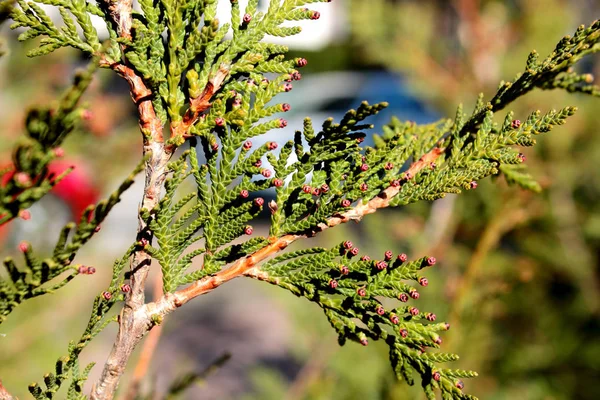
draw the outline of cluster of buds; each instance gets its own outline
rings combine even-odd
[[[77,270],[79,275],[80,274],[87,275],[91,275],[95,273],[96,271],[97,270],[93,267],[89,266],[80,265]]]

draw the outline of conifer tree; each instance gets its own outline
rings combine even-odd
[[[0,224],[28,215],[26,209],[45,195],[64,177],[48,174],[48,163],[61,155],[60,146],[78,122],[82,112],[77,103],[98,67],[112,70],[127,81],[138,113],[143,148],[139,164],[110,197],[86,210],[77,224],[66,224],[51,256],[37,255],[27,242],[19,245],[24,261],[4,260],[8,278],[0,280],[0,324],[25,300],[57,291],[79,275],[94,274],[94,267],[71,264],[78,250],[87,243],[137,174],[143,172],[145,184],[139,214],[139,229],[126,253],[114,263],[111,282],[95,299],[87,327],[43,380],[28,387],[35,399],[57,398],[60,387],[67,386],[67,399],[87,398],[82,386],[94,364],[80,367],[78,357],[88,343],[113,321],[119,330],[100,376],[89,395],[93,399],[113,399],[132,352],[148,332],[163,322],[164,317],[198,296],[207,294],[236,277],[247,277],[275,285],[320,307],[343,344],[349,341],[365,346],[376,339],[388,344],[390,362],[397,377],[413,385],[416,376],[428,398],[475,398],[463,391],[463,379],[476,376],[475,372],[446,368],[444,364],[459,356],[438,351],[448,324],[438,321],[434,312],[417,309],[418,286],[427,287],[426,269],[436,265],[434,254],[410,261],[405,254],[365,255],[347,239],[332,248],[287,248],[342,223],[360,220],[382,208],[402,206],[476,188],[481,178],[503,174],[509,181],[529,190],[536,185],[525,169],[519,147],[534,145],[538,136],[564,123],[577,110],[569,105],[559,110],[533,111],[527,117],[503,111],[511,102],[535,89],[557,89],[599,95],[589,76],[571,69],[582,58],[600,50],[600,22],[578,28],[573,36],[565,36],[545,59],[532,51],[522,72],[511,81],[501,82],[496,93],[486,101],[483,94],[470,114],[458,107],[455,117],[424,125],[393,120],[381,129],[373,147],[361,145],[370,126],[368,118],[388,105],[362,103],[338,121],[329,118],[316,128],[308,118],[288,142],[253,145],[253,138],[288,125],[282,115],[292,106],[275,102],[277,94],[292,90],[308,60],[286,57],[287,46],[270,43],[267,36],[287,37],[301,32],[293,21],[320,19],[309,5],[328,0],[271,0],[263,11],[256,0],[230,0],[231,22],[223,24],[215,17],[219,0],[139,0],[140,11],[133,10],[131,0],[19,0],[9,12],[13,28],[21,28],[20,41],[41,37],[29,56],[42,56],[64,47],[76,48],[91,60],[88,69],[75,76],[74,82],[56,105],[34,109],[27,116],[25,136],[14,146],[13,166],[2,174]],[[148,271],[158,267],[162,274],[163,297],[148,303],[144,295]],[[270,211],[271,226],[266,238],[255,234],[251,223],[265,207]],[[110,38],[103,44],[91,20],[99,16],[105,23]],[[55,24],[39,4],[58,7],[63,24]],[[271,202],[251,195],[271,187],[276,196]],[[171,387],[178,393],[194,379],[183,379]],[[120,308],[117,318],[108,312]]]

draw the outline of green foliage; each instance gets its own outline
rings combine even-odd
[[[77,107],[79,100],[87,88],[97,67],[97,63],[94,59],[86,70],[78,72],[75,77],[73,86],[66,91],[57,105],[32,108],[27,115],[26,122],[27,135],[16,145],[13,154],[13,166],[1,172],[4,183],[0,189],[0,226],[18,216],[20,211],[29,207],[45,195],[72,170],[68,169],[58,176],[48,175],[48,166],[52,160],[60,157],[62,152],[58,147],[62,143],[66,136],[75,130],[83,112],[81,108]]]
[[[96,299],[92,316],[80,343],[69,348],[69,355],[46,380],[47,391],[36,385],[30,388],[36,398],[51,398],[67,375],[63,365],[66,361],[73,378],[69,398],[81,398],[81,386],[90,366],[80,373],[76,360],[81,348],[111,320],[103,317],[120,294],[124,265],[133,251],[143,251],[160,262],[165,293],[176,291],[181,286],[217,274],[228,264],[252,255],[284,236],[311,236],[338,223],[333,220],[357,220],[381,207],[406,205],[422,200],[432,200],[476,186],[478,180],[503,172],[509,181],[526,188],[539,189],[520,164],[525,160],[514,146],[533,146],[536,135],[563,123],[576,110],[571,107],[546,113],[534,112],[522,123],[508,113],[501,125],[493,121],[494,113],[535,88],[557,89],[598,95],[598,89],[590,84],[589,77],[570,70],[582,57],[600,50],[600,22],[578,29],[573,37],[565,37],[548,58],[540,62],[535,52],[530,55],[525,71],[512,82],[503,82],[490,102],[484,104],[482,95],[470,117],[459,108],[455,119],[422,126],[393,120],[376,139],[376,147],[361,147],[365,129],[373,127],[362,122],[387,104],[363,104],[347,113],[338,124],[328,119],[316,134],[310,119],[276,155],[273,141],[251,151],[251,138],[288,125],[285,120],[271,116],[289,109],[288,105],[271,103],[277,94],[292,89],[291,81],[301,79],[296,68],[305,65],[304,59],[285,59],[286,47],[260,42],[267,35],[286,37],[300,32],[299,27],[282,26],[285,22],[313,19],[318,15],[302,6],[326,0],[298,0],[270,1],[267,13],[257,12],[258,0],[250,0],[243,14],[237,1],[231,1],[232,23],[221,25],[216,18],[217,1],[140,0],[141,13],[133,13],[131,32],[118,16],[115,29],[109,21],[114,18],[108,1],[97,6],[83,1],[22,1],[13,13],[14,27],[26,27],[21,40],[45,36],[30,56],[41,55],[67,45],[102,58],[103,65],[131,66],[150,89],[153,108],[163,124],[169,124],[171,135],[165,144],[171,151],[189,141],[191,147],[168,165],[163,197],[153,209],[140,209],[140,216],[156,239],[156,247],[146,239],[134,244],[115,266],[109,289]],[[333,249],[311,249],[283,254],[256,268],[255,276],[284,288],[321,306],[343,344],[348,338],[366,345],[368,338],[384,340],[390,346],[390,360],[397,375],[413,385],[413,372],[419,373],[427,398],[435,398],[434,389],[441,391],[443,398],[473,399],[462,392],[459,378],[476,376],[474,372],[439,368],[437,363],[458,359],[454,354],[424,352],[425,347],[437,348],[441,342],[438,332],[448,329],[446,324],[427,324],[436,317],[408,305],[384,309],[382,298],[405,300],[419,295],[406,281],[425,282],[417,271],[436,260],[429,257],[406,263],[403,259],[371,261],[367,259],[351,260],[356,250],[346,242]],[[73,114],[81,91],[74,91],[54,113],[47,109],[30,113],[28,121],[29,139],[15,151],[16,174],[4,188],[2,218],[10,219],[50,189],[54,180],[32,179],[42,174],[56,147],[73,127]],[[37,261],[28,247],[24,251],[27,267],[21,272],[10,259],[6,263],[13,283],[3,285],[7,314],[20,300],[50,291],[39,287],[70,268],[68,263],[133,179],[132,175],[110,199],[83,217],[72,240],[66,244],[72,225],[66,226],[51,260]],[[264,207],[263,198],[250,199],[253,193],[275,186],[277,198],[268,205],[272,215],[269,237],[240,238],[253,233],[250,223]],[[106,54],[100,55],[101,47],[90,19],[95,14],[106,20],[111,39]],[[58,5],[65,25],[58,29],[36,3]],[[189,271],[197,256],[202,256],[201,268]],[[262,166],[263,158],[269,161],[274,171]],[[200,240],[204,247],[191,249]]]
[[[474,372],[439,368],[436,364],[458,359],[457,355],[425,351],[427,347],[438,348],[441,341],[439,332],[449,329],[449,325],[444,323],[426,323],[435,321],[435,315],[405,304],[409,298],[419,298],[419,292],[406,282],[414,281],[426,286],[428,281],[419,272],[422,268],[436,264],[434,258],[426,257],[408,262],[405,254],[399,255],[394,261],[391,252],[387,252],[382,260],[372,260],[365,256],[355,260],[359,250],[347,241],[331,249],[313,248],[290,252],[265,263],[261,268],[261,279],[290,291],[297,296],[304,297],[320,306],[339,336],[339,342],[342,346],[348,339],[367,345],[368,339],[383,340],[390,346],[390,360],[398,378],[414,384],[413,373],[421,374],[422,384],[429,398],[435,399],[434,389],[440,390],[444,398],[470,399],[474,397],[462,393],[459,379],[476,376]],[[397,300],[393,306],[386,299]]]
[[[121,195],[132,185],[135,177],[143,168],[143,161],[110,196],[96,205],[91,205],[86,208],[78,224],[68,223],[62,230],[53,252],[52,256],[42,259],[35,256],[31,247],[27,242],[21,242],[20,248],[23,253],[25,265],[19,268],[11,257],[5,258],[4,265],[8,273],[8,279],[0,279],[0,324],[4,321],[9,313],[17,306],[25,300],[45,294],[54,292],[65,285],[79,274],[93,274],[93,267],[78,265],[70,265],[80,248],[88,242],[98,230],[100,225],[111,210],[120,200]],[[67,277],[58,277],[69,271]],[[115,267],[115,273],[121,273]]]

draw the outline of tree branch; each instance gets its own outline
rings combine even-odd
[[[6,389],[2,384],[1,379],[0,382],[0,400],[13,400],[15,399]]]

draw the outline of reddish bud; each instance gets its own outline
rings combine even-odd
[[[283,185],[283,181],[280,179],[277,178],[273,180],[273,186],[277,187],[281,187]]]
[[[270,150],[274,150],[277,149],[278,145],[276,142],[270,142],[267,144],[267,148]]]
[[[343,275],[347,275],[349,274],[349,270],[347,266],[343,265],[340,268],[340,273]]]
[[[249,196],[249,191],[244,189],[240,191],[240,197],[243,198],[248,198]]]
[[[521,162],[525,162],[526,161],[526,157],[523,153],[519,153],[518,156],[518,157]]]
[[[407,260],[407,255],[404,253],[397,255],[397,260],[399,260],[401,262],[406,262]]]
[[[299,58],[297,59],[296,60],[296,64],[298,67],[302,67],[306,66],[308,62],[307,61],[305,58]]]
[[[271,171],[267,169],[263,169],[261,172],[262,175],[266,178],[267,178],[271,177],[272,173]]]
[[[351,254],[351,255],[355,256],[358,255],[359,251],[360,250],[356,247],[352,248],[350,252]]]
[[[53,153],[55,157],[60,158],[64,156],[64,150],[60,147],[58,147],[53,149]]]
[[[294,71],[291,75],[292,80],[297,81],[301,80],[302,79],[302,75],[298,71]]]
[[[283,103],[282,105],[281,103],[281,107],[282,111],[287,112],[291,110],[291,105],[287,103]]]
[[[360,344],[364,346],[367,346],[368,344],[368,340],[365,338],[361,338],[360,340]]]
[[[90,120],[92,119],[94,115],[90,110],[85,109],[81,111],[81,118],[85,120]]]
[[[418,281],[420,285],[424,287],[428,286],[428,279],[424,277],[420,277]]]
[[[478,187],[478,183],[475,181],[471,181],[469,184],[470,188],[472,189],[476,189]]]
[[[412,174],[410,172],[406,172],[404,175],[404,179],[407,180],[413,179],[411,178],[413,177]]]
[[[389,250],[384,253],[384,257],[386,261],[390,261],[392,259],[393,255],[392,251]]]
[[[360,186],[360,190],[363,191],[363,192],[368,190],[368,185],[366,183],[362,183]]]
[[[370,257],[367,255],[363,255],[365,256],[362,256],[360,260],[363,261],[370,261]]]
[[[433,372],[432,377],[435,381],[440,381],[441,377],[440,373],[436,371],[437,372]]]
[[[94,232],[97,233],[101,230],[101,225],[97,225],[94,229]]]
[[[342,207],[350,207],[351,203],[352,202],[348,199],[343,199],[341,203]]]
[[[390,186],[395,187],[399,187],[400,185],[400,184],[399,180],[393,180],[390,182]]]
[[[364,172],[368,170],[369,168],[370,167],[366,164],[362,164],[360,168],[362,172],[363,171]]]
[[[436,315],[432,313],[428,313],[427,312],[426,317],[427,320],[432,322],[436,320]]]
[[[27,242],[23,241],[19,243],[18,248],[20,251],[24,253],[28,251],[29,249],[29,244]]]
[[[385,170],[391,170],[393,168],[393,164],[391,162],[387,162],[384,167]]]
[[[445,323],[445,330],[449,330],[450,328],[450,324],[449,323]]]
[[[250,14],[246,13],[247,14],[244,14],[243,18],[243,22],[247,24],[252,20],[252,16]]]
[[[377,270],[381,270],[379,271],[386,269],[388,265],[385,261],[378,261],[375,266],[376,266]]]
[[[147,238],[143,237],[142,237],[139,242],[139,244],[143,247],[147,246],[149,244],[149,240]]]
[[[24,186],[28,186],[31,184],[31,180],[28,174],[24,172],[19,172],[14,175],[15,182],[16,181],[19,185]]]
[[[309,185],[305,184],[302,187],[302,191],[305,193],[309,194],[312,193],[312,189]]]
[[[91,267],[87,267],[87,274],[92,275],[96,272],[96,269],[95,268],[90,266]]]
[[[360,143],[364,142],[364,137],[358,137],[357,139],[356,137],[356,141],[358,144],[362,144]]]
[[[390,317],[390,321],[394,324],[396,325],[400,322],[398,316],[392,314]]]
[[[437,345],[441,345],[442,344],[442,340],[441,337],[438,336],[434,341]]]
[[[121,291],[125,293],[129,293],[131,290],[131,286],[128,284],[125,284],[121,285]]]
[[[323,184],[322,186],[321,184],[321,189],[322,193],[326,193],[328,192],[330,188],[329,187],[327,184]]]
[[[407,302],[409,299],[408,295],[405,293],[401,293],[398,297],[398,299],[402,302]]]
[[[409,309],[409,313],[414,316],[418,315],[419,314],[419,310],[418,309],[414,307],[410,307]]]
[[[260,159],[258,160],[254,163],[254,166],[258,168],[262,166],[262,162]]]
[[[286,92],[288,92],[292,90],[293,88],[292,84],[290,83],[285,83],[283,86],[283,90]]]
[[[288,122],[284,119],[280,118],[279,121],[279,128],[285,128],[287,126]]]
[[[224,126],[225,122],[226,121],[222,118],[220,117],[216,117],[218,118],[215,118],[215,125],[220,126]]]
[[[260,197],[259,197],[255,199],[254,200],[254,204],[259,207],[262,207],[264,204],[264,199]]]
[[[437,166],[438,165],[434,162],[431,162],[430,165],[429,165],[432,170],[434,170]]]
[[[436,264],[436,258],[434,257],[428,257],[426,261],[429,266],[432,266]]]
[[[20,210],[18,214],[19,218],[26,221],[31,219],[31,215],[29,211],[27,210]]]
[[[251,226],[246,226],[244,229],[244,233],[247,235],[251,235],[253,232],[253,227]]]
[[[378,305],[376,309],[376,313],[379,315],[384,315],[385,313],[385,309],[380,305]]]
[[[218,143],[214,142],[216,143],[212,143],[211,147],[213,151],[217,151],[219,148],[219,147]]]
[[[332,279],[333,280],[330,280],[328,284],[331,289],[336,289],[338,286],[338,282],[336,280]]]
[[[320,17],[320,13],[317,11],[313,11],[310,17],[311,20],[318,20]]]
[[[520,128],[521,124],[521,121],[517,119],[511,122],[511,126],[513,129],[517,129]]]
[[[266,84],[268,84],[270,82],[268,78],[264,77],[266,78],[262,78],[261,83]]]
[[[350,241],[344,241],[343,244],[344,248],[349,249],[351,249],[353,247],[353,243]]]
[[[112,294],[110,292],[106,291],[105,290],[102,294],[103,298],[106,300],[110,300],[112,298]]]
[[[416,300],[417,299],[419,299],[420,295],[415,289],[411,289],[409,292],[410,297]]]
[[[461,391],[464,387],[464,383],[460,380],[457,380],[455,384],[456,388],[460,389]]]
[[[250,141],[246,141],[243,145],[243,149],[246,150],[246,151],[251,149],[252,147],[252,142]]]
[[[408,335],[408,333],[406,329],[400,329],[399,332],[402,338],[406,338]]]
[[[273,200],[271,200],[268,205],[269,208],[272,214],[273,214],[278,211],[278,206],[276,202]]]
[[[362,288],[357,289],[357,292],[358,296],[363,297],[365,297],[367,295],[366,290],[364,287]]]

